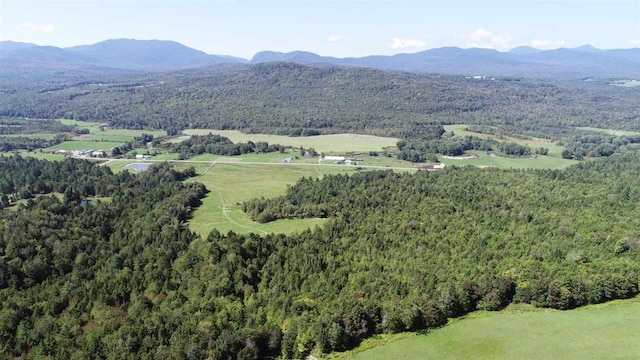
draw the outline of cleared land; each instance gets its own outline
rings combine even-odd
[[[616,136],[617,136],[640,135],[640,132],[632,131],[618,130],[589,127],[579,127],[576,129],[587,131],[591,131],[600,132]]]
[[[367,135],[351,134],[342,134],[322,135],[306,137],[295,137],[275,135],[255,134],[245,134],[239,131],[232,130],[189,129],[182,132],[188,135],[205,135],[210,133],[220,135],[229,138],[233,143],[250,141],[257,142],[259,141],[288,146],[297,147],[313,148],[319,152],[334,153],[358,151],[379,151],[386,147],[395,146],[398,141],[396,138],[380,137]]]
[[[366,360],[389,359],[401,360],[406,359],[636,359],[640,351],[640,342],[637,341],[640,330],[640,298],[620,300],[569,311],[542,310],[520,305],[508,308],[501,312],[476,312],[467,317],[424,335],[415,335],[358,353],[358,349],[331,358]]]
[[[204,183],[210,193],[203,199],[203,203],[194,213],[189,225],[192,230],[205,237],[214,228],[224,233],[231,231],[238,233],[289,233],[298,232],[310,227],[324,223],[326,219],[303,219],[281,220],[263,224],[252,221],[249,216],[242,211],[240,204],[244,201],[261,197],[273,197],[285,194],[288,185],[293,185],[300,177],[321,177],[327,174],[343,173],[356,170],[352,168],[311,166],[270,166],[235,164],[217,164],[213,166],[207,166],[200,164],[196,168],[199,176],[191,180]],[[186,162],[180,166],[190,166]]]
[[[43,149],[43,151],[53,151],[64,150],[68,151],[79,150],[100,150],[108,152],[114,147],[122,145],[122,142],[113,142],[91,141],[66,141],[57,145]]]
[[[565,168],[578,162],[578,161],[549,156],[526,157],[518,158],[511,158],[488,154],[482,151],[468,151],[468,153],[477,155],[478,159],[451,159],[440,157],[439,160],[448,166],[461,166],[470,165],[482,167],[515,168],[548,169],[552,169]]]
[[[560,157],[564,147],[556,144],[550,140],[537,138],[523,139],[507,136],[499,138],[494,135],[480,133],[464,130],[464,129],[470,125],[460,124],[455,125],[445,125],[444,127],[447,132],[453,131],[454,135],[463,137],[466,136],[475,136],[484,139],[492,139],[504,142],[514,142],[523,145],[529,146],[533,149],[541,147],[549,148],[549,156],[553,156]]]
[[[119,146],[134,139],[142,134],[150,134],[155,137],[166,136],[166,132],[158,130],[139,130],[117,129],[113,129],[103,126],[106,124],[65,119],[60,119],[60,122],[66,125],[75,125],[82,129],[88,129],[90,134],[75,136],[72,141],[67,141],[52,147],[46,148],[45,151],[68,150],[86,150],[90,149],[97,150],[109,151],[114,147]]]
[[[4,156],[12,156],[18,154],[23,157],[27,157],[25,156],[41,159],[53,161],[58,161],[64,159],[64,155],[60,154],[54,154],[42,153],[38,151],[29,152],[25,151],[17,151],[13,152],[4,152],[0,153]]]

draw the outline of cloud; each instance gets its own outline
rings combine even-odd
[[[554,48],[563,46],[566,42],[563,40],[542,40],[534,39],[530,41],[530,45],[537,48]]]
[[[505,32],[495,33],[489,31],[483,28],[478,28],[472,33],[466,37],[467,45],[472,47],[487,48],[499,50],[507,50],[513,47],[514,45],[513,37],[509,33]]]
[[[53,24],[36,24],[32,22],[26,22],[24,25],[27,29],[35,31],[49,33],[54,32],[55,28]]]
[[[628,44],[633,47],[640,47],[640,39],[632,39],[628,41]]]
[[[340,35],[332,34],[330,36],[329,34],[327,41],[330,42],[347,41],[352,40],[352,37]]]
[[[426,42],[418,39],[402,38],[393,38],[388,46],[393,49],[405,49],[410,48],[417,49],[421,49],[426,47]]]

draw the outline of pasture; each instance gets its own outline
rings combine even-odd
[[[393,138],[354,134],[339,134],[323,135],[304,137],[295,137],[275,135],[257,134],[245,134],[236,130],[189,129],[182,132],[187,135],[205,135],[210,133],[220,135],[229,138],[233,143],[251,141],[256,142],[260,141],[272,144],[280,144],[286,146],[312,148],[319,152],[332,153],[338,153],[358,151],[379,151],[386,147],[395,146],[399,139]]]
[[[640,342],[636,341],[640,329],[640,297],[628,300],[619,300],[568,311],[536,309],[528,305],[513,305],[500,312],[475,312],[462,319],[453,321],[445,327],[422,334],[405,335],[402,339],[361,351],[371,340],[366,340],[360,347],[349,352],[330,356],[331,359],[347,359],[362,360],[393,359],[397,360],[410,359],[635,359],[640,352]]]
[[[195,210],[189,224],[190,228],[204,237],[214,228],[223,233],[230,231],[238,233],[293,233],[324,223],[326,219],[302,219],[280,220],[264,224],[252,221],[248,215],[241,211],[241,203],[247,200],[262,197],[268,198],[283,195],[286,191],[288,185],[293,185],[300,177],[321,177],[327,174],[343,173],[355,171],[355,168],[326,166],[295,166],[287,165],[273,166],[234,164],[218,164],[213,165],[201,164],[193,164],[199,176],[189,180],[204,183],[209,192],[200,207]],[[180,166],[191,166],[187,163],[180,163]]]
[[[81,150],[101,150],[110,153],[111,149],[118,146],[122,145],[122,142],[114,142],[92,141],[66,141],[59,144],[43,149],[46,152],[62,150],[68,151]]]
[[[526,145],[532,148],[532,150],[536,148],[544,147],[549,149],[549,156],[561,157],[561,154],[565,147],[556,144],[552,141],[545,139],[536,138],[524,139],[520,139],[515,137],[505,136],[503,138],[499,138],[494,135],[480,133],[464,130],[469,125],[461,124],[455,125],[445,125],[444,127],[447,132],[453,131],[454,135],[462,137],[467,136],[475,136],[484,139],[492,139],[503,142],[514,142],[522,145]]]
[[[0,153],[1,155],[6,156],[12,156],[17,154],[23,157],[33,157],[38,159],[42,159],[52,161],[58,161],[64,159],[64,155],[60,154],[53,154],[36,151],[29,152],[25,151],[16,151],[12,152],[4,152]]]
[[[597,132],[605,133],[610,135],[619,136],[627,136],[640,135],[640,132],[636,131],[615,130],[613,129],[606,129],[590,127],[578,127],[577,129],[579,130]]]
[[[492,155],[482,151],[468,151],[468,153],[477,155],[478,159],[450,159],[439,156],[439,161],[449,166],[460,166],[471,165],[481,167],[516,168],[525,169],[523,168],[538,169],[555,169],[564,168],[579,162],[578,161],[549,156],[526,157],[516,158],[503,157],[496,155]]]

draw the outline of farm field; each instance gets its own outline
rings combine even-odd
[[[564,147],[556,144],[549,140],[536,138],[526,139],[522,139],[506,136],[502,139],[499,139],[494,135],[479,133],[465,130],[463,129],[470,125],[460,124],[455,125],[445,125],[444,127],[447,132],[453,131],[454,135],[463,137],[466,136],[475,136],[484,139],[489,139],[491,138],[500,141],[507,141],[529,146],[533,149],[541,147],[545,147],[549,149],[549,156],[553,156],[560,157]]]
[[[555,169],[564,168],[579,162],[578,161],[548,156],[538,156],[535,158],[530,157],[518,158],[510,158],[490,155],[483,151],[475,151],[473,150],[466,153],[478,155],[478,159],[450,159],[439,156],[439,161],[449,166],[461,166],[470,165],[482,167],[515,168],[548,169]]]
[[[536,309],[528,305],[513,305],[500,312],[475,312],[463,319],[457,320],[442,328],[423,334],[414,335],[360,352],[356,350],[330,357],[332,359],[372,360],[381,359],[583,359],[634,359],[640,352],[640,344],[637,340],[637,335],[640,330],[640,297],[627,300],[619,300],[567,311]]]
[[[16,151],[12,152],[4,152],[0,153],[4,156],[12,156],[18,154],[23,157],[31,157],[53,161],[58,161],[64,159],[64,155],[60,154],[56,154],[42,153],[38,151],[26,152],[28,151]]]
[[[356,151],[379,151],[388,146],[395,146],[398,140],[397,138],[380,137],[367,135],[351,134],[342,134],[322,135],[306,137],[295,137],[275,135],[257,134],[245,134],[236,130],[189,129],[182,132],[188,135],[205,135],[210,133],[220,135],[229,138],[233,143],[251,141],[255,142],[259,141],[296,147],[303,146],[306,148],[314,148],[317,152],[336,153]]]
[[[112,148],[122,145],[123,142],[113,142],[91,141],[66,141],[57,145],[43,149],[43,151],[53,151],[64,150],[68,151],[93,149],[94,150],[101,150],[109,153]]]
[[[103,150],[108,151],[113,147],[121,145],[126,142],[132,141],[134,138],[143,134],[150,134],[156,137],[166,136],[166,132],[159,130],[140,130],[118,129],[105,128],[104,130],[100,130],[103,124],[98,123],[64,119],[60,119],[60,122],[66,125],[75,125],[82,129],[88,129],[91,134],[74,136],[73,140],[57,145],[61,148],[54,147],[46,149],[65,150],[81,150],[86,149]],[[99,147],[83,147],[87,143],[104,143]],[[108,149],[104,149],[104,147],[111,145]]]
[[[576,129],[587,131],[591,131],[600,132],[616,136],[640,135],[640,132],[619,130],[608,129],[589,127],[579,127]]]
[[[214,228],[223,233],[230,231],[238,233],[289,233],[298,232],[310,227],[324,223],[326,219],[303,219],[281,220],[263,224],[252,221],[246,213],[242,212],[240,204],[244,201],[264,196],[266,198],[282,195],[286,192],[287,185],[293,185],[300,177],[321,177],[327,174],[343,173],[355,171],[355,169],[346,167],[300,166],[271,166],[232,164],[217,164],[213,166],[204,166],[207,164],[198,164],[194,166],[199,176],[190,180],[204,183],[210,191],[199,208],[195,210],[189,224],[190,228],[205,237]],[[181,163],[180,166],[189,166],[189,163]]]

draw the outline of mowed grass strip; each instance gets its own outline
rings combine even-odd
[[[440,156],[439,161],[449,166],[460,166],[471,165],[481,167],[514,168],[523,169],[527,168],[532,169],[559,169],[564,168],[577,163],[579,161],[549,156],[526,157],[516,158],[502,157],[497,155],[493,156],[482,151],[468,151],[467,154],[474,154],[479,157],[475,159],[448,159]]]
[[[272,144],[279,144],[287,146],[313,148],[318,152],[333,153],[360,151],[379,151],[386,147],[395,146],[398,141],[398,138],[380,137],[367,135],[351,134],[341,134],[323,135],[304,137],[295,137],[275,135],[257,134],[245,134],[236,130],[189,129],[183,131],[184,134],[191,135],[205,135],[210,133],[215,134],[229,138],[233,143],[251,141],[256,142],[260,141]]]
[[[195,181],[203,183],[210,191],[199,208],[195,210],[189,224],[193,231],[206,237],[211,230],[216,229],[224,234],[231,230],[237,233],[290,233],[302,231],[308,228],[323,224],[327,219],[302,219],[280,220],[264,224],[257,223],[251,220],[248,214],[242,212],[241,203],[247,200],[262,197],[269,198],[285,194],[288,185],[293,185],[300,177],[321,177],[328,174],[355,172],[355,168],[326,167],[316,166],[270,166],[235,164],[218,164],[211,166],[204,166],[200,163],[196,168],[199,176],[187,181]],[[186,162],[180,166],[190,166]]]
[[[621,300],[568,311],[558,311],[548,310],[525,312],[505,310],[501,312],[479,312],[431,332],[412,336],[361,352],[353,351],[330,358],[362,360],[392,359],[396,360],[411,359],[637,359],[640,352],[640,343],[637,338],[640,331],[640,298]]]
[[[629,131],[621,130],[607,129],[591,127],[578,127],[575,129],[586,131],[598,132],[605,133],[610,135],[619,136],[629,136],[640,135],[640,132],[636,131]]]
[[[565,148],[562,146],[556,144],[550,140],[537,138],[523,139],[507,136],[502,139],[498,139],[495,135],[479,133],[465,130],[464,129],[470,125],[458,124],[456,125],[445,125],[444,127],[447,132],[453,131],[454,135],[462,137],[467,136],[475,136],[484,139],[492,139],[503,142],[513,142],[531,147],[532,150],[542,147],[549,148],[549,156],[561,157],[561,153]]]

